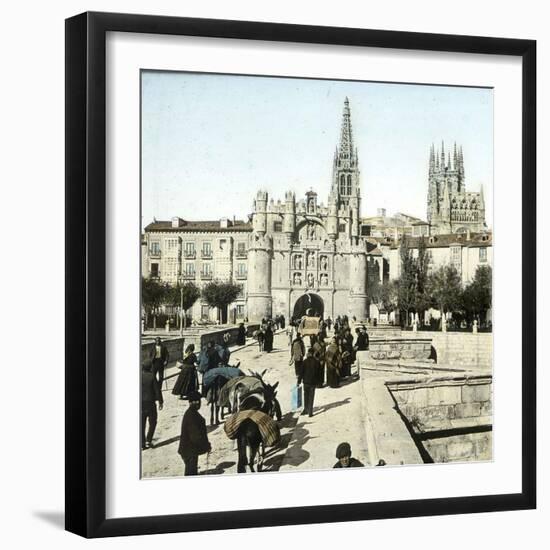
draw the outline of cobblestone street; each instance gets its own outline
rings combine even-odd
[[[341,387],[334,389],[326,386],[315,393],[314,417],[300,416],[300,411],[290,412],[290,391],[295,382],[294,367],[289,365],[289,348],[286,334],[280,333],[275,336],[274,349],[271,353],[259,353],[257,345],[250,340],[248,345],[232,353],[231,364],[241,361],[240,368],[247,374],[249,370],[260,371],[267,369],[264,379],[271,384],[279,381],[278,398],[282,409],[283,417],[279,425],[281,429],[281,444],[276,448],[267,448],[264,471],[279,471],[312,470],[332,468],[336,461],[335,450],[339,443],[345,441],[350,443],[355,457],[367,465],[367,448],[362,407],[362,395],[360,382],[354,377],[342,381]],[[163,386],[164,409],[160,411],[153,447],[142,452],[142,477],[170,477],[183,475],[183,461],[177,452],[182,418],[188,403],[170,393],[176,377],[172,377]],[[217,426],[208,426],[208,435],[212,448],[212,452],[199,458],[199,474],[237,474],[237,455],[236,442],[228,439],[221,423]],[[200,412],[208,422],[210,413],[203,401]],[[174,368],[168,371],[168,376],[178,370]]]

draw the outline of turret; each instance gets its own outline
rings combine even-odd
[[[261,190],[257,192],[255,203],[255,211],[253,215],[253,230],[258,233],[262,235],[266,233],[267,229],[267,209],[268,195],[266,191]]]
[[[328,214],[327,218],[326,227],[327,233],[331,239],[335,239],[337,235],[338,231],[338,210],[336,198],[332,193],[329,195],[328,206]]]
[[[291,191],[287,191],[285,194],[285,208],[283,226],[283,231],[291,236],[295,232],[296,218],[296,211],[295,194]]]

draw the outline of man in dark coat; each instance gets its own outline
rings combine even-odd
[[[364,328],[356,328],[356,339],[354,347],[354,360],[358,351],[366,351],[368,348],[368,336]]]
[[[332,467],[335,468],[362,467],[364,466],[360,461],[352,457],[351,447],[349,443],[345,442],[339,444],[336,450],[336,457],[339,461]]]
[[[215,345],[214,341],[209,341],[207,347],[206,354],[208,365],[207,370],[213,369],[218,367],[220,362],[220,355]]]
[[[160,387],[162,387],[162,383],[164,379],[164,371],[168,363],[169,358],[169,354],[168,350],[165,345],[163,345],[160,336],[155,339],[155,344],[152,348],[149,357],[152,363],[152,371],[154,375],[157,379],[159,383]]]
[[[296,337],[292,343],[291,348],[291,355],[290,364],[294,364],[296,377],[298,386],[301,382],[303,371],[303,362],[305,354],[305,346],[302,339],[301,334],[297,331]]]
[[[303,375],[302,379],[304,387],[304,408],[302,414],[311,417],[313,416],[313,408],[315,392],[316,387],[319,381],[320,371],[321,368],[319,360],[314,355],[314,351],[311,347],[307,352],[307,356],[303,363]]]
[[[146,361],[142,366],[141,384],[142,388],[141,419],[141,444],[142,450],[153,446],[152,442],[157,423],[157,409],[156,402],[159,401],[159,409],[163,410],[163,399],[160,385],[152,372],[151,361]],[[146,429],[147,421],[149,423],[147,434]]]
[[[184,462],[185,466],[184,476],[194,475],[198,475],[198,456],[210,452],[211,446],[208,440],[205,420],[198,412],[201,405],[201,396],[199,392],[191,392],[188,397],[189,401],[189,407],[185,413],[182,420],[180,440],[178,451]]]

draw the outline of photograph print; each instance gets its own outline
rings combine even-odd
[[[389,467],[487,461],[493,458],[492,427],[493,92],[492,88],[142,70],[141,75],[141,433],[141,478],[328,470],[335,476],[344,467]]]

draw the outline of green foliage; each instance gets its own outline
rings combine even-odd
[[[159,282],[153,279],[142,277],[142,287],[141,291],[142,297],[142,304],[147,313],[153,313],[157,311],[160,306],[164,303],[168,290],[168,285]]]
[[[391,281],[386,281],[378,287],[378,302],[386,312],[392,312],[397,308],[398,304],[398,281],[393,280]]]
[[[449,312],[459,312],[462,308],[463,298],[461,278],[455,267],[450,265],[443,265],[428,276],[427,289],[428,293],[431,298],[433,306],[440,310],[443,314]]]
[[[186,282],[182,285],[178,284],[174,286],[168,285],[168,286],[165,298],[166,303],[178,308],[183,304],[183,310],[185,311],[192,307],[201,294],[200,290],[194,282]]]
[[[220,309],[222,317],[221,321],[225,323],[227,314],[227,306],[236,300],[242,289],[241,285],[230,282],[215,281],[211,281],[202,288],[202,298],[209,306],[218,308]]]
[[[397,282],[397,301],[399,309],[405,312],[406,325],[408,322],[409,312],[415,308],[416,302],[416,262],[412,255],[412,251],[408,246],[407,238],[404,236],[401,242],[399,252],[401,268],[400,276]]]
[[[492,270],[490,266],[478,266],[473,281],[464,288],[463,299],[463,306],[468,319],[471,320],[476,316],[480,315],[484,316],[492,305]]]

